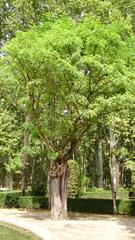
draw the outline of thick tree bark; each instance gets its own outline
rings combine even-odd
[[[55,220],[66,219],[67,217],[67,182],[69,174],[68,160],[72,158],[78,141],[77,139],[72,137],[69,148],[64,154],[65,146],[68,146],[64,144],[60,145],[57,148],[58,153],[59,151],[59,156],[51,163],[50,170],[50,174],[49,172],[50,177],[50,181],[51,189],[50,187],[51,192],[50,193],[51,213],[52,219]],[[64,145],[64,149],[63,147]]]
[[[28,171],[27,166],[28,168],[28,161],[29,157],[27,152],[26,150],[29,146],[29,130],[27,125],[29,124],[30,120],[30,116],[28,115],[26,115],[25,119],[26,127],[24,131],[24,137],[23,144],[24,150],[22,158],[23,167],[22,172],[22,195],[26,195],[25,194],[27,187],[28,176],[27,176]]]
[[[50,175],[51,193],[51,214],[53,220],[67,219],[67,185],[68,173],[68,169],[67,162],[62,162],[54,161],[53,165],[51,168]]]

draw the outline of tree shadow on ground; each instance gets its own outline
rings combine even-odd
[[[49,220],[51,219],[50,212],[46,210],[37,210],[25,211],[24,209],[24,212],[21,212],[20,215],[21,218],[26,218],[36,220],[42,220],[40,221],[45,220]],[[19,218],[19,215],[18,216]]]
[[[107,215],[88,213],[81,213],[73,212],[69,212],[68,214],[69,220],[96,220],[94,221],[99,220],[103,220],[101,219],[106,220],[115,220],[114,216],[112,215]]]
[[[131,240],[135,240],[135,216],[118,216],[116,221],[117,221],[118,224],[123,227],[123,231],[128,232],[130,235],[130,240],[133,239]],[[129,240],[128,238],[127,240]]]

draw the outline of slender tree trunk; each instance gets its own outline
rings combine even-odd
[[[52,170],[50,172],[48,171],[47,181],[47,185],[48,199],[48,209],[51,210],[51,195],[53,190],[51,184],[51,174],[49,173],[52,173]],[[50,169],[53,169],[53,162],[51,159],[50,161],[48,160],[49,163],[48,170]]]
[[[51,168],[50,175],[51,193],[51,215],[53,220],[67,219],[67,187],[68,171],[67,162],[58,163],[57,161],[53,163],[53,167]]]
[[[47,181],[47,186],[48,200],[48,209],[51,210],[51,179],[50,174],[48,174]]]
[[[23,145],[24,149],[22,159],[23,164],[22,177],[22,195],[25,195],[27,187],[28,181],[27,183],[28,179],[28,168],[27,170],[28,165],[28,161],[29,157],[27,151],[28,146],[29,148],[29,130],[27,125],[29,124],[30,120],[30,116],[28,115],[26,115],[25,120],[26,127],[24,131],[24,136]]]
[[[37,159],[33,158],[32,161],[32,166],[31,179],[32,193],[35,191],[35,183],[36,185],[35,176],[35,170],[36,172],[35,167],[35,160]]]
[[[11,190],[13,189],[13,176],[11,172],[10,172],[6,175],[5,180],[5,187]]]
[[[115,165],[116,159],[114,155],[112,156],[110,156],[109,163],[110,170],[111,180],[112,195],[113,203],[113,213],[116,214],[117,214],[117,208],[116,204],[117,194],[117,184],[116,169],[116,163]]]
[[[103,160],[102,145],[102,141],[103,140],[99,139],[97,141],[96,148],[97,146],[96,152],[97,166],[98,183],[98,188],[103,188]]]
[[[10,171],[9,176],[9,186],[10,190],[13,190],[13,175]]]
[[[113,124],[110,124],[110,135],[109,150],[110,154],[109,159],[109,164],[111,179],[112,196],[113,202],[113,213],[116,214],[117,214],[117,211],[116,200],[118,196],[119,180],[119,164],[114,153],[114,149],[115,149],[117,143],[115,137],[114,131],[114,127]]]

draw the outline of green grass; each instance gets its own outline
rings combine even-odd
[[[92,190],[92,191],[87,192],[83,194],[82,198],[92,198],[96,199],[94,198],[101,199],[112,199],[112,194],[110,190],[106,190],[96,191]],[[128,191],[126,190],[121,190],[123,191],[119,191],[119,199],[128,199]]]
[[[40,239],[30,233],[26,230],[19,229],[15,227],[6,225],[7,224],[0,223],[0,240],[38,240]]]

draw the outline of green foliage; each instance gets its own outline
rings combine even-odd
[[[98,188],[94,189],[89,189],[89,191],[83,193],[82,198],[98,199],[112,199],[112,194],[111,190],[97,189]],[[120,199],[128,199],[128,190],[125,189],[124,188],[122,192],[120,188],[118,192],[119,198]]]
[[[135,171],[135,162],[132,160],[128,160],[125,165],[126,168],[132,170],[130,171]]]
[[[80,178],[81,191],[80,194],[83,194],[84,190],[85,192],[88,187],[89,181],[90,181],[89,177],[82,175]]]
[[[35,161],[34,168],[34,170],[33,177],[31,185],[31,194],[35,196],[45,196],[47,192],[47,169],[44,168],[46,167],[44,162],[43,161],[41,157],[40,159],[33,160]]]
[[[0,132],[0,156],[3,157],[8,157],[12,155],[13,155],[13,150],[15,151],[17,147],[18,143],[19,135],[19,131],[17,131],[16,126],[16,121],[14,117],[9,111],[2,109],[0,109],[1,110],[0,115],[0,126],[1,124]]]
[[[133,200],[118,200],[117,203],[118,209],[118,213],[124,215],[133,215],[134,217],[135,213],[135,201]]]
[[[5,207],[12,208],[10,207],[23,208],[34,209],[43,208],[47,208],[48,204],[47,199],[43,197],[27,196],[23,197],[22,195],[21,197],[21,192],[5,192],[0,193],[0,207]]]
[[[26,197],[20,197],[18,201],[18,204],[20,208],[33,209],[45,208],[46,210],[48,207],[48,202],[46,198],[40,197],[28,196],[24,196]]]
[[[25,112],[28,108],[31,114],[34,114],[34,118],[38,118],[38,131],[47,137],[48,141],[52,143],[68,133],[74,123],[74,119],[81,118],[84,122],[85,126],[89,120],[92,121],[105,110],[108,111],[113,111],[121,107],[122,103],[126,101],[123,91],[126,92],[125,86],[126,78],[126,74],[128,70],[127,63],[129,56],[131,59],[131,54],[128,50],[128,41],[131,35],[130,26],[128,29],[128,24],[121,19],[113,22],[107,25],[103,24],[98,20],[96,20],[92,17],[86,17],[79,23],[75,24],[71,18],[63,17],[52,22],[45,23],[45,27],[33,28],[27,32],[19,32],[13,40],[3,48],[7,52],[7,56],[3,61],[8,61],[9,69],[16,79],[18,88],[20,88],[19,101]],[[125,87],[121,89],[121,84]],[[68,114],[64,114],[65,109]],[[115,95],[116,89],[119,89]],[[34,123],[37,123],[37,119]]]
[[[39,208],[47,209],[48,207],[48,199],[43,197],[28,196],[22,197],[19,192],[11,192],[7,193],[0,193],[0,207],[17,207],[31,209],[41,209]],[[68,211],[79,212],[97,213],[108,214],[112,214],[113,212],[113,204],[111,199],[85,199],[81,198],[81,199],[70,198],[69,200],[68,198]],[[135,215],[135,200],[117,200],[118,213],[124,215]]]
[[[69,170],[69,174],[67,187],[68,197],[73,198],[74,198],[78,197],[79,193],[80,185],[79,187],[80,183],[80,174],[79,167],[76,161],[74,160],[69,160],[68,162]]]
[[[19,126],[18,125],[16,117],[13,113],[5,109],[5,111],[0,105],[0,126],[1,124],[0,133],[0,156],[1,168],[3,168],[3,171],[14,173],[18,174],[21,173],[21,165],[22,167],[20,153],[17,151],[20,149],[18,149],[21,138],[21,130]]]
[[[125,164],[125,168],[130,170],[131,174],[131,186],[130,191],[133,192],[133,196],[135,193],[135,163],[134,159],[132,160],[127,160]]]
[[[14,38],[6,44],[2,51],[0,62],[1,63],[0,98],[0,122],[1,126],[0,135],[0,161],[1,177],[3,180],[6,173],[21,174],[21,159],[23,154],[27,153],[30,160],[28,164],[29,179],[33,178],[33,194],[43,190],[44,178],[40,171],[48,170],[49,160],[53,160],[57,157],[69,151],[72,141],[79,142],[84,135],[85,140],[78,151],[80,158],[86,161],[86,154],[88,157],[87,162],[88,168],[93,167],[93,176],[96,175],[96,169],[91,156],[94,156],[94,144],[98,130],[98,124],[102,125],[100,134],[104,142],[109,130],[108,131],[109,124],[113,122],[115,126],[114,134],[118,141],[118,145],[114,152],[123,167],[125,159],[130,157],[133,151],[135,131],[134,126],[134,114],[135,102],[134,98],[135,76],[134,62],[135,40],[132,31],[134,28],[134,8],[132,0],[127,4],[125,0],[100,1],[96,0],[68,0],[66,1],[22,0],[4,1],[0,1],[1,24],[2,28],[0,35],[1,41]],[[23,143],[22,136],[25,129],[28,129],[30,137],[28,147],[23,147]],[[108,156],[107,143],[103,150],[105,161],[105,167],[107,170]],[[24,120],[27,113],[31,118],[30,123],[25,125]],[[103,131],[104,127],[107,133],[105,137]],[[84,153],[87,148],[87,154]]]
[[[112,214],[113,212],[113,204],[111,198],[110,200],[108,199],[69,199],[68,202],[68,209],[71,211],[80,212],[97,213],[108,214]],[[135,201],[133,200],[117,200],[118,214],[124,215],[135,215]]]
[[[125,18],[129,18],[130,19],[132,23],[133,29],[135,32],[135,22],[134,24],[135,16],[135,9],[134,0],[129,0],[128,2],[125,0],[111,0],[112,4],[119,9]]]
[[[112,207],[113,209],[112,200],[104,199],[84,199],[80,198],[82,199],[68,199],[68,207],[69,211],[78,212],[84,212],[95,213],[112,214],[113,212]]]
[[[20,206],[18,205],[18,201],[19,197],[21,194],[20,192],[0,192],[0,207],[16,207]]]

